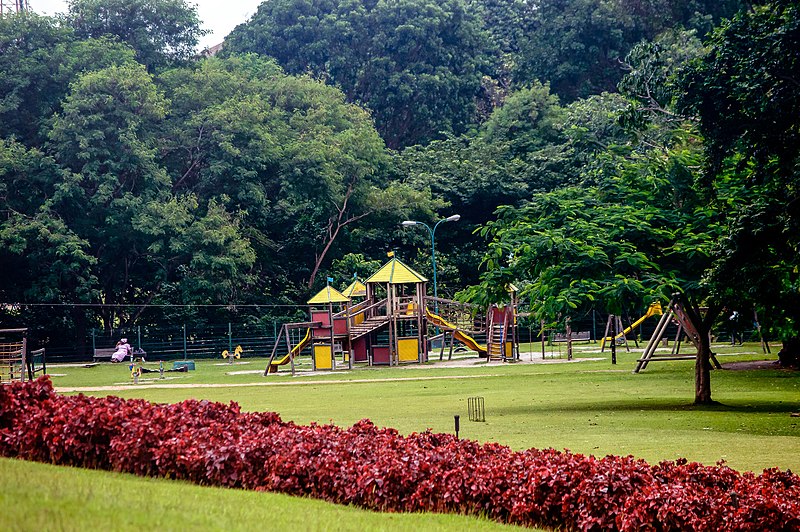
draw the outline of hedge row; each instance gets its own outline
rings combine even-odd
[[[281,420],[276,413],[242,413],[238,405],[191,400],[176,404],[151,404],[145,401],[57,395],[47,376],[31,383],[0,386],[0,455],[44,462],[192,481],[198,484],[282,492],[378,510],[398,512],[425,511],[481,515],[506,523],[583,530],[800,530],[800,476],[770,468],[759,475],[738,472],[722,465],[706,466],[681,460],[653,466],[632,457],[608,456],[602,459],[549,449],[515,452],[504,446],[457,439],[451,435],[426,432],[402,436],[394,429],[377,427],[365,419],[346,429],[330,425],[301,426]]]

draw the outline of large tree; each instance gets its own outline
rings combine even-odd
[[[490,241],[480,285],[467,291],[464,296],[486,302],[499,298],[510,281],[520,287],[537,317],[548,321],[597,306],[618,314],[625,305],[645,306],[653,299],[669,299],[674,292],[682,292],[681,299],[698,333],[695,403],[712,403],[709,373],[710,347],[707,334],[721,307],[719,299],[711,299],[702,279],[711,264],[714,245],[722,235],[719,205],[708,202],[703,190],[696,187],[697,173],[703,162],[702,138],[691,118],[674,111],[678,76],[689,57],[702,51],[690,34],[677,34],[656,43],[642,43],[625,58],[629,72],[620,85],[627,93],[628,103],[606,95],[571,104],[565,132],[572,147],[574,160],[582,166],[579,173],[580,184],[539,195],[520,207],[500,207],[497,220],[486,225],[481,231]],[[700,305],[707,305],[709,311],[701,313]]]
[[[237,229],[238,221],[213,202],[199,204],[190,196],[174,197],[168,175],[158,161],[158,128],[168,109],[168,103],[140,64],[130,64],[87,73],[77,80],[63,105],[63,111],[54,118],[50,136],[50,146],[55,158],[67,171],[64,179],[56,184],[54,194],[43,203],[41,211],[64,223],[66,231],[83,241],[95,264],[91,271],[96,278],[101,300],[107,304],[148,302],[159,293],[163,284],[177,274],[181,265],[185,282],[201,272],[207,287],[213,288],[202,293],[205,298],[232,300],[231,287],[242,284],[241,276],[254,261],[253,254]],[[114,323],[113,310],[109,310],[105,324]]]
[[[475,14],[466,9],[463,0],[432,1],[428,0],[370,1],[332,0],[276,0],[262,3],[252,19],[234,30],[225,40],[224,53],[254,52],[272,56],[291,74],[310,73],[340,87],[351,101],[362,104],[371,110],[378,130],[391,148],[398,148],[427,142],[448,132],[461,133],[475,119],[476,101],[481,91],[482,75],[489,73],[488,41]]]
[[[195,55],[199,37],[207,33],[201,29],[196,6],[184,0],[69,0],[67,19],[79,37],[95,37],[112,36],[129,45],[135,50],[137,60],[151,69],[157,68],[174,62],[189,59]]]
[[[548,80],[554,92],[566,101],[606,91],[614,91],[623,74],[622,61],[635,44],[644,39],[651,40],[664,31],[677,26],[708,30],[712,22],[736,12],[744,3],[737,0],[718,1],[650,0],[614,0],[603,2],[592,0],[533,0],[524,4],[525,15],[518,19],[525,29],[516,40],[517,51],[513,52],[512,73],[516,84],[526,83],[533,79]]]
[[[247,230],[258,250],[261,272],[279,284],[270,284],[270,291],[285,290],[285,280],[310,286],[354,228],[391,211],[396,219],[415,204],[425,210],[426,194],[389,178],[390,159],[366,112],[345,102],[341,91],[307,77],[287,76],[273,61],[253,54],[222,59],[211,58],[191,69],[176,69],[162,76],[174,109],[167,122],[168,138],[162,149],[174,180],[173,189],[216,198],[231,209],[246,212]]]
[[[800,75],[800,4],[789,0],[777,0],[741,13],[722,25],[710,38],[708,52],[695,63],[685,79],[684,109],[698,114],[705,139],[708,162],[702,181],[707,188],[709,200],[718,202],[726,207],[729,231],[715,253],[716,261],[708,276],[708,282],[719,299],[742,306],[757,305],[767,309],[766,316],[784,342],[781,358],[788,363],[796,363],[800,354],[800,277],[797,258],[800,251]]]
[[[441,213],[446,216],[455,212],[461,215],[460,223],[451,225],[439,233],[437,255],[460,271],[458,277],[470,284],[477,281],[477,265],[483,252],[483,243],[474,238],[473,230],[492,219],[492,214],[499,205],[516,205],[540,191],[552,190],[569,182],[578,174],[573,165],[572,152],[564,132],[565,111],[546,85],[537,82],[510,94],[502,106],[496,109],[481,126],[471,133],[409,148],[397,156],[398,167],[408,183],[418,188],[429,188],[434,196],[448,205],[448,210]],[[425,251],[424,233],[408,234],[412,243]]]
[[[53,113],[59,111],[62,100],[69,91],[69,86],[81,73],[133,61],[133,51],[125,45],[106,38],[94,39],[78,39],[70,28],[59,24],[57,20],[28,13],[17,15],[0,17],[0,93],[0,137],[13,137],[28,145],[41,145],[46,137],[48,122]]]

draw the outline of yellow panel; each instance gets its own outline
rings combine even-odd
[[[415,338],[411,339],[398,339],[398,358],[400,362],[414,362],[418,361],[418,356],[419,352],[418,347],[418,340]]]
[[[332,369],[331,349],[330,345],[315,345],[314,348],[315,366],[317,370]]]
[[[513,354],[513,343],[511,342],[505,342],[505,357],[508,358],[512,358]]]

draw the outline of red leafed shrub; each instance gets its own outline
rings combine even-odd
[[[403,436],[392,428],[380,428],[365,419],[346,429],[330,425],[297,426],[273,413],[242,413],[237,403],[224,404],[192,400],[167,405],[111,397],[61,396],[55,393],[47,376],[31,383],[0,386],[0,455],[63,464],[192,481],[199,484],[285,492],[378,510],[401,512],[427,511],[482,515],[504,522],[572,530],[800,530],[800,477],[771,468],[759,475],[741,474],[723,465],[707,466],[682,460],[651,465],[629,456],[599,458],[550,449],[516,452],[499,444],[483,444],[429,431]]]

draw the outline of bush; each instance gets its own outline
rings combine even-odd
[[[449,435],[426,432],[402,436],[394,429],[377,427],[365,419],[346,429],[330,425],[301,426],[282,421],[275,413],[242,413],[238,405],[191,400],[176,404],[151,404],[142,400],[59,396],[46,376],[34,382],[0,387],[0,455],[40,461],[191,481],[199,484],[284,492],[385,511],[400,512],[425,511],[483,515],[502,522],[576,530],[800,530],[800,477],[771,468],[759,475],[741,474],[723,465],[707,466],[682,460],[651,465],[629,456],[599,458],[550,449],[516,452],[499,444],[481,444]]]

